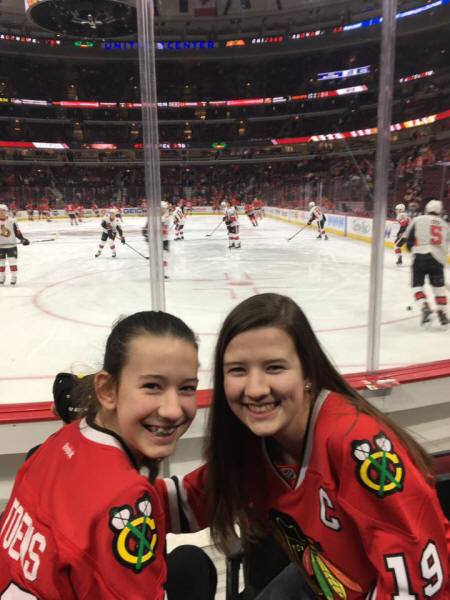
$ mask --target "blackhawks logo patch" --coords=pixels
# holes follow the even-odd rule
[[[272,508],[269,512],[269,517],[273,526],[275,536],[288,555],[290,559],[302,573],[311,588],[318,597],[328,600],[347,600],[351,591],[360,594],[364,593],[362,587],[343,572],[325,556],[320,542],[306,535],[291,516]]]
[[[365,487],[380,497],[394,493],[403,489],[402,483],[405,475],[404,467],[399,457],[396,453],[391,442],[383,431],[373,437],[373,444],[368,440],[355,440],[351,442],[351,451],[352,457],[356,462],[356,475],[359,482]]]
[[[151,515],[153,510],[148,496],[144,496],[136,500],[134,514],[132,507],[128,505],[111,508],[109,512],[109,526],[114,534],[112,545],[114,555],[121,564],[137,573],[141,571],[145,565],[153,561],[155,557],[155,550],[157,542],[157,533],[154,519]]]

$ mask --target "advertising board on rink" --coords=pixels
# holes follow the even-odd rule
[[[342,214],[333,214],[325,212],[326,219],[325,228],[327,232],[343,236],[368,242],[370,243],[372,239],[373,221],[371,217],[353,216]],[[309,216],[309,212],[304,210],[283,208],[266,206],[265,211],[266,215],[276,219],[296,224],[301,226],[307,223]],[[387,219],[385,225],[385,245],[392,248],[399,228],[399,224],[395,221],[391,219]]]

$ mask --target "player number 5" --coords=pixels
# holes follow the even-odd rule
[[[442,230],[441,225],[431,225],[430,228],[430,243],[434,245],[440,245],[442,241]]]

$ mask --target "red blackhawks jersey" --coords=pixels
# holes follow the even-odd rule
[[[358,413],[341,395],[323,390],[315,403],[306,435],[303,461],[292,477],[292,469],[277,467],[271,459],[264,438],[253,437],[242,455],[246,477],[242,483],[247,503],[280,541],[292,561],[302,572],[315,592],[328,600],[449,599],[448,549],[450,541],[449,523],[445,519],[434,489],[427,484],[401,443],[391,430],[370,415]],[[200,468],[184,477],[181,503],[185,505],[185,522],[206,527],[203,498],[205,467]],[[173,513],[178,514],[175,525],[183,520],[177,512],[175,487],[169,483],[168,489]]]
[[[0,521],[0,598],[51,600],[162,600],[165,596],[163,587],[166,575],[163,553],[165,541],[165,518],[157,486],[162,486],[162,479],[154,486],[139,473],[130,454],[119,438],[110,432],[89,424],[84,419],[63,427],[43,443],[19,469],[10,498]]]

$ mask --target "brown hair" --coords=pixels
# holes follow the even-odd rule
[[[272,293],[265,293],[248,298],[233,309],[226,318],[219,333],[215,351],[213,395],[204,450],[208,466],[205,491],[209,507],[209,521],[213,540],[223,551],[227,549],[228,541],[235,536],[234,527],[237,521],[241,528],[241,536],[245,543],[260,532],[255,519],[248,513],[242,489],[245,476],[242,469],[245,441],[253,436],[249,429],[233,414],[228,405],[224,390],[223,359],[227,346],[236,335],[255,328],[264,327],[277,327],[286,332],[293,341],[305,375],[312,386],[311,397],[315,399],[322,389],[334,391],[346,397],[348,401],[357,411],[371,415],[390,428],[406,447],[411,457],[425,477],[430,473],[431,459],[425,451],[406,431],[371,404],[344,380],[325,354],[305,315],[298,305],[289,297]]]

